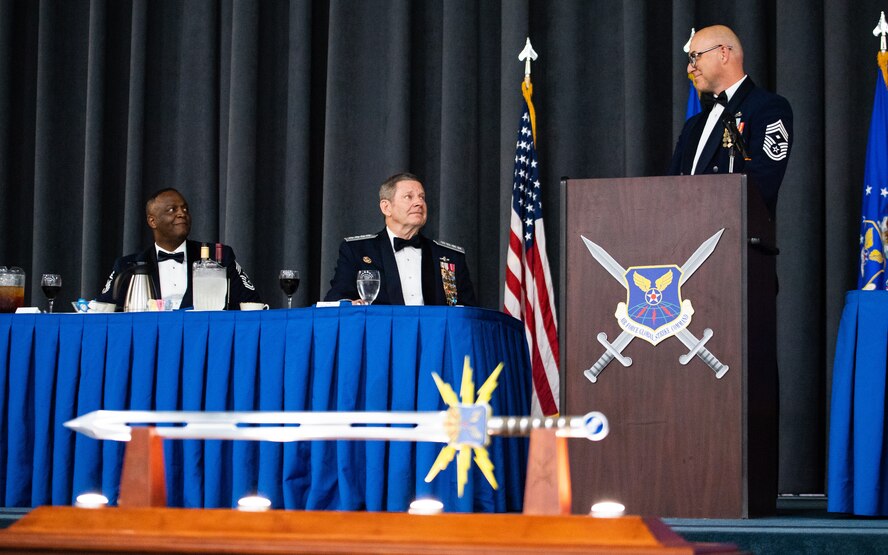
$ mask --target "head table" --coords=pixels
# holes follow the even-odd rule
[[[464,357],[469,355],[477,388],[501,361],[506,364],[490,403],[495,415],[525,415],[530,409],[531,373],[522,323],[497,311],[462,307],[345,306],[245,312],[199,312],[191,311],[101,314],[0,314],[0,490],[6,507],[71,504],[80,492],[102,492],[114,504],[118,495],[124,443],[94,440],[63,428],[63,422],[94,410],[309,411],[437,411],[446,408],[431,377],[435,371],[458,392]],[[474,467],[463,498],[457,498],[455,463],[428,485],[423,480],[442,445],[433,443],[330,441],[282,443],[206,440],[164,441],[167,505],[175,507],[233,507],[241,496],[258,493],[270,499],[276,509],[403,511],[416,496],[432,496],[444,501],[446,511],[517,512],[522,506],[528,440],[493,438],[489,449],[499,487],[494,491]]]

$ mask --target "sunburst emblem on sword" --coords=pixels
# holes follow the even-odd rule
[[[689,353],[679,356],[679,363],[687,365],[696,355],[712,369],[719,380],[730,368],[718,360],[704,345],[713,335],[713,331],[706,327],[700,340],[687,329],[694,311],[689,300],[682,300],[680,288],[714,251],[723,232],[722,228],[699,246],[687,261],[680,268],[674,265],[640,266],[625,269],[603,248],[581,235],[582,240],[596,261],[615,279],[627,289],[627,303],[619,303],[614,317],[623,330],[612,344],[603,331],[596,338],[605,348],[605,353],[583,374],[594,384],[602,370],[614,359],[626,366],[632,365],[632,359],[621,353],[636,336],[656,345],[668,337],[675,336],[689,349]]]
[[[552,429],[558,437],[586,438],[598,442],[609,434],[609,424],[604,414],[593,410],[584,416],[537,418],[522,416],[494,416],[489,403],[503,367],[501,362],[476,392],[469,357],[465,356],[459,398],[451,387],[436,373],[431,374],[448,410],[433,412],[275,412],[271,411],[209,412],[185,411],[120,411],[96,410],[64,423],[65,427],[98,440],[131,441],[131,425],[162,424],[169,425],[155,428],[156,434],[165,439],[195,439],[242,440],[284,442],[318,440],[368,440],[436,442],[445,444],[425,478],[428,483],[456,457],[458,495],[462,497],[474,452],[474,461],[494,489],[498,487],[491,462],[486,449],[492,435],[507,436],[524,436],[534,429]]]

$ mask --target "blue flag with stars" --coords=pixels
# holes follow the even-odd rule
[[[689,90],[686,108],[686,120],[701,112],[702,109],[698,92],[694,85],[693,80],[689,78]]]
[[[860,241],[860,253],[858,283],[858,288],[864,290],[886,290],[885,267],[885,240],[888,235],[888,90],[883,72],[878,70],[872,116],[867,145],[864,179]]]

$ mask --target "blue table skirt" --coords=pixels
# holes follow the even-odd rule
[[[67,505],[82,492],[100,491],[116,503],[124,444],[94,440],[64,429],[62,422],[97,409],[121,410],[416,411],[441,410],[445,407],[430,375],[435,370],[457,390],[465,354],[470,356],[478,387],[501,360],[506,364],[491,402],[494,414],[520,415],[529,413],[532,376],[521,322],[500,313],[481,309],[438,307],[341,307],[247,312],[193,312],[110,314],[0,315],[0,488],[7,506]],[[474,467],[463,499],[457,497],[455,463],[428,485],[423,480],[442,445],[430,443],[323,441],[280,444],[239,441],[165,441],[167,493],[169,506],[200,507],[232,507],[242,495],[258,493],[271,499],[274,508],[403,511],[416,496],[430,495],[443,500],[447,511],[518,511],[522,507],[528,440],[494,438],[489,448],[500,490],[494,491]]]
[[[828,511],[860,515],[888,515],[888,438],[886,434],[886,362],[888,358],[888,291],[851,291],[846,294],[846,301],[839,328],[834,366],[830,418],[828,480]]]

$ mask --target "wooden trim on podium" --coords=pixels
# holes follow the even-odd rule
[[[217,509],[123,508],[85,509],[66,507],[39,507],[0,534],[0,553],[283,553],[414,553],[433,554],[458,552],[464,554],[489,553],[517,554],[586,553],[647,554],[737,553],[735,546],[720,544],[690,544],[658,520],[631,516],[612,519],[599,519],[583,516],[535,516],[512,514],[449,514],[426,516],[397,513],[354,512],[274,511],[254,513]]]

